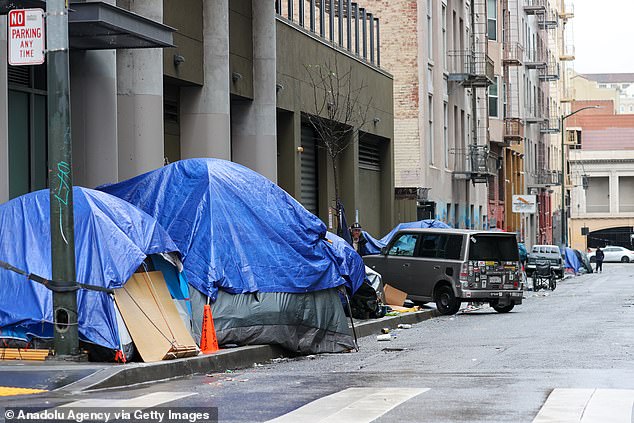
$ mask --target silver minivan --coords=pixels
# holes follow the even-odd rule
[[[454,314],[459,310],[461,302],[488,302],[496,311],[503,313],[511,311],[515,305],[522,303],[523,288],[521,284],[521,267],[517,242],[515,233],[478,231],[454,229],[406,229],[396,233],[380,254],[367,256],[363,258],[367,266],[381,274],[384,282],[408,294],[408,298],[416,303],[435,302],[439,312],[446,315]]]

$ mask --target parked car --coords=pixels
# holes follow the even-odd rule
[[[532,277],[535,270],[537,261],[545,260],[549,262],[557,277],[562,279],[564,276],[564,260],[561,252],[558,246],[554,245],[534,245],[528,255],[525,269],[527,277]]]
[[[618,246],[608,246],[602,249],[604,253],[604,262],[621,262],[626,263],[634,261],[634,252],[626,248]],[[596,263],[596,250],[588,254],[591,263]]]
[[[461,302],[488,302],[496,311],[503,313],[511,311],[515,305],[522,303],[521,266],[515,233],[492,232],[451,229],[407,229],[396,232],[386,247],[381,249],[381,254],[364,257],[365,264],[382,275],[384,284],[388,284],[407,293],[410,300],[421,303],[434,301],[439,312],[446,315],[454,314],[459,310]]]

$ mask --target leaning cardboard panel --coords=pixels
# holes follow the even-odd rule
[[[404,303],[407,297],[407,293],[399,290],[391,286],[386,284],[384,288],[386,303],[387,305],[403,306]]]
[[[115,291],[115,300],[134,343],[144,362],[151,362],[174,358],[184,357],[197,355],[199,351],[195,342],[186,328],[170,295],[165,281],[161,272],[145,272],[134,274],[123,287]]]

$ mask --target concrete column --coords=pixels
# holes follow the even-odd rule
[[[103,51],[72,51],[70,56],[71,82],[71,106],[73,145],[73,172],[75,184],[92,188],[107,183],[118,181],[117,107],[116,50],[105,50]]]
[[[9,150],[8,127],[8,83],[7,68],[8,64],[7,51],[7,21],[6,15],[0,17],[0,204],[9,200]]]
[[[615,214],[619,213],[619,184],[618,175],[616,171],[611,171],[609,175],[609,209],[610,213]]]
[[[246,166],[260,173],[271,180],[277,182],[276,106],[276,27],[274,2],[253,0],[252,4],[253,26],[253,75],[254,99],[251,103],[235,104],[233,112],[233,152],[233,160]]]
[[[159,48],[153,49],[117,50],[117,106],[118,172],[120,181],[163,166],[164,161],[163,81],[163,51]],[[131,3],[131,11],[155,21],[162,22],[163,8],[162,1],[150,0],[136,0]]]
[[[203,87],[185,87],[181,89],[181,158],[212,157],[231,160],[230,108],[230,78],[229,55],[229,13],[228,0],[205,0],[203,4],[203,44],[204,48]]]

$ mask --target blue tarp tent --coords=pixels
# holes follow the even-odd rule
[[[419,221],[412,222],[400,223],[381,239],[376,239],[364,231],[363,233],[368,242],[367,241],[366,247],[369,254],[376,254],[380,253],[381,248],[385,247],[389,242],[395,233],[402,229],[421,228],[452,228],[443,222],[433,219],[428,219]]]
[[[565,269],[572,269],[575,273],[579,273],[580,269],[583,265],[577,256],[577,255],[573,249],[566,247],[565,250]]]
[[[326,226],[282,189],[261,175],[239,164],[219,159],[190,159],[180,161],[120,183],[104,186],[99,189],[128,201],[157,219],[168,232],[182,253],[184,267],[189,283],[202,293],[210,296],[215,300],[218,288],[233,294],[253,292],[274,292],[303,293],[331,288],[345,284],[354,292],[362,282],[364,276],[354,273],[348,257],[326,239]]]
[[[76,281],[109,289],[123,286],[149,254],[177,251],[177,247],[166,232],[153,218],[126,202],[104,193],[74,186],[74,209],[76,264]],[[16,198],[0,206],[0,259],[28,272],[51,279],[51,267],[49,209],[49,190],[43,190]],[[0,270],[0,330],[2,335],[48,338],[53,337],[52,292],[45,287],[8,270]],[[85,290],[78,290],[79,330],[80,339],[111,349],[119,349],[119,338],[113,300],[107,293]]]

